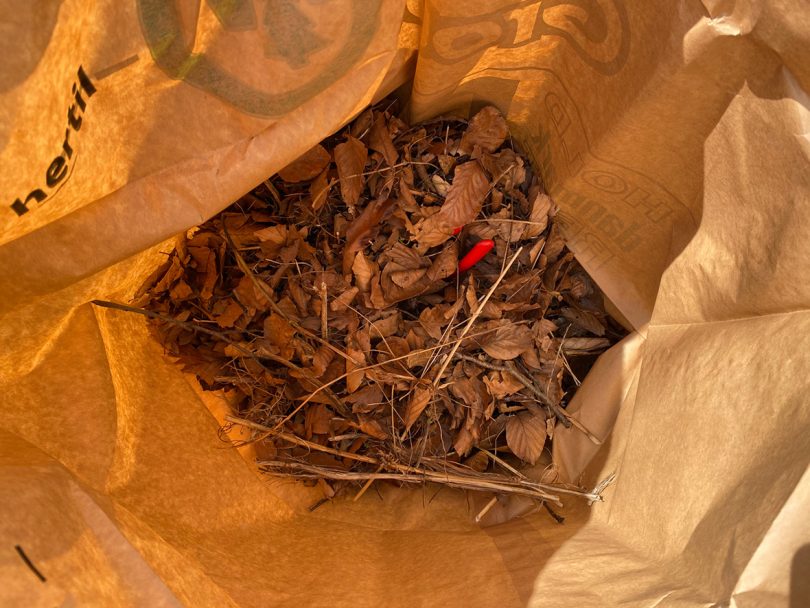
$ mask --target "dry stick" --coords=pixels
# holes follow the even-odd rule
[[[353,453],[325,446],[305,440],[295,435],[280,431],[275,431],[271,428],[245,419],[230,415],[226,415],[225,420],[229,422],[247,427],[262,432],[272,432],[276,436],[286,441],[314,450],[341,457],[368,463],[373,464],[378,464],[378,460],[374,458]]]
[[[459,347],[461,342],[476,320],[500,283],[519,255],[524,247],[520,246],[500,274],[478,306],[463,329],[457,341],[444,361],[434,379],[433,384],[434,388],[439,384],[442,375],[451,361],[452,361]]]
[[[555,415],[566,428],[575,427],[588,437],[590,441],[597,445],[602,445],[603,441],[598,438],[579,421],[559,406],[551,402],[545,393],[538,388],[530,378],[520,372],[512,362],[508,361],[503,365],[498,365],[482,361],[470,356],[462,354],[459,358],[476,364],[482,367],[498,371],[504,371],[512,375],[537,397],[539,401],[552,410]]]
[[[371,486],[375,480],[371,478],[366,481],[366,482],[353,498],[353,502],[355,502],[361,498]],[[383,465],[380,465],[377,470],[377,474],[381,472],[383,468]]]
[[[350,361],[355,364],[359,364],[359,362],[349,355],[326,340],[302,326],[287,315],[274,300],[275,295],[265,283],[259,279],[252,271],[235,245],[224,223],[222,224],[223,234],[228,244],[232,249],[239,268],[257,286],[268,301],[272,309],[283,318],[298,332],[312,339],[325,346],[343,358]]]
[[[519,478],[528,479],[525,475],[513,467],[494,453],[482,448],[477,448],[482,452],[488,456],[492,461],[498,464],[515,475]]]
[[[530,378],[519,372],[512,362],[508,361],[504,364],[495,364],[483,361],[468,355],[460,354],[459,358],[463,360],[471,362],[484,368],[508,373],[518,380],[555,415],[567,429],[573,423],[569,422],[564,410],[552,404],[545,394],[536,387]]]
[[[496,503],[498,499],[498,495],[492,497],[490,501],[488,501],[486,505],[479,511],[475,518],[475,522],[479,523],[483,517],[487,514]]]
[[[370,473],[343,471],[298,462],[260,461],[258,465],[275,474],[299,478],[320,478],[351,481],[384,480],[413,483],[433,482],[463,489],[523,495],[552,502],[558,506],[563,506],[558,497],[524,483],[520,483],[507,479],[494,480],[490,478],[456,475],[420,469],[392,463],[387,465],[398,472],[378,473]],[[586,498],[600,500],[599,497],[582,493]]]
[[[572,425],[588,437],[589,440],[596,445],[602,445],[603,441],[596,436],[579,421],[562,408],[557,405],[552,403],[544,393],[532,383],[530,379],[517,370],[512,362],[507,362],[506,365],[510,373],[522,382],[528,380],[531,384],[526,386],[539,400],[550,407],[558,417],[562,416],[566,420],[561,420],[566,428]]]
[[[324,340],[328,340],[328,320],[327,297],[327,286],[324,280],[320,285],[321,309],[321,336]]]
[[[277,436],[286,441],[314,450],[337,456],[393,469],[400,472],[392,477],[383,477],[383,473],[358,473],[354,480],[383,479],[398,479],[401,474],[421,475],[423,480],[456,485],[473,489],[490,489],[514,493],[520,493],[546,499],[560,505],[559,498],[544,490],[586,497],[591,502],[602,501],[600,493],[613,479],[615,475],[602,482],[591,493],[532,481],[526,478],[512,479],[497,475],[461,475],[418,468],[393,462],[381,462],[375,458],[332,448],[311,442],[289,433],[277,432]],[[241,425],[262,432],[273,431],[270,427],[231,415],[226,415],[225,420],[232,423]],[[279,463],[272,461],[260,461],[258,465],[277,466],[310,466],[297,463]],[[514,487],[532,490],[532,493],[514,491]],[[333,470],[314,466],[311,468],[326,471]],[[329,477],[335,479],[340,479],[340,477]]]
[[[337,377],[322,385],[310,394],[283,419],[277,424],[275,428],[280,428],[287,422],[311,400],[320,392],[345,379],[353,372],[362,371],[379,367],[385,364],[404,359],[412,355],[431,351],[442,346],[436,346],[412,352],[407,355],[396,357],[382,363],[378,363],[358,368],[351,372],[347,372]],[[486,330],[468,336],[475,337],[496,331],[496,327],[492,329]],[[460,342],[463,338],[459,338],[456,342]]]
[[[207,334],[226,342],[240,352],[256,361],[263,369],[268,370],[262,363],[262,359],[268,359],[301,373],[311,382],[317,386],[317,380],[305,369],[281,357],[268,353],[260,355],[231,340],[225,333],[199,326],[189,322],[177,320],[163,314],[114,302],[99,300],[94,300],[90,303],[99,306],[138,314],[170,324],[176,325],[190,330]],[[325,395],[342,414],[347,415],[349,411],[333,391],[327,389],[323,391]]]
[[[306,369],[301,367],[282,357],[268,353],[254,355],[258,359],[268,359],[287,367],[299,373],[303,376],[317,388],[320,382]],[[342,415],[348,417],[350,416],[350,411],[346,406],[331,389],[325,389],[324,394],[335,407],[338,412]]]

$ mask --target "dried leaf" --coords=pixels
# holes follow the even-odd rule
[[[405,429],[407,432],[411,428],[429,403],[433,394],[431,388],[422,386],[417,386],[414,390],[411,395],[404,413]]]
[[[264,320],[264,338],[271,344],[279,349],[280,356],[285,357],[291,356],[293,351],[293,341],[296,331],[280,314],[273,312]]]
[[[445,179],[438,175],[435,174],[431,176],[431,182],[433,187],[438,194],[443,197],[447,196],[451,186]]]
[[[387,439],[389,435],[382,425],[380,421],[366,416],[360,415],[359,418],[359,429],[363,432],[377,439],[383,440]]]
[[[214,317],[214,319],[219,326],[223,328],[229,328],[233,327],[235,323],[242,315],[244,311],[242,307],[234,300],[229,300],[226,308],[222,313]]]
[[[491,396],[496,399],[502,399],[518,392],[525,388],[524,385],[510,374],[496,371],[493,371],[483,378],[483,380]]]
[[[424,220],[418,225],[416,238],[423,249],[440,244],[447,240],[452,234],[453,230],[474,220],[480,212],[489,187],[489,182],[479,163],[475,161],[470,161],[455,168],[453,181],[444,203],[439,211]]]
[[[328,199],[329,191],[331,185],[328,179],[328,171],[324,170],[310,183],[309,193],[312,200],[312,209],[316,212],[321,209]]]
[[[531,465],[535,464],[542,453],[546,438],[546,423],[543,417],[536,416],[528,412],[522,412],[509,418],[506,424],[506,438],[508,447],[518,457]]]
[[[293,183],[310,180],[315,177],[324,170],[330,160],[330,155],[322,145],[317,144],[283,169],[277,173],[284,181]]]
[[[465,154],[471,154],[476,145],[488,152],[493,152],[502,145],[508,133],[508,127],[505,120],[499,110],[492,106],[485,106],[471,120],[459,146],[459,150]]]
[[[333,414],[326,405],[319,403],[307,406],[305,420],[306,438],[309,439],[315,434],[324,435],[330,432]]]
[[[561,310],[564,317],[581,328],[597,336],[603,336],[606,330],[604,325],[600,319],[594,314],[590,312],[566,307]]]
[[[172,300],[177,301],[182,301],[187,299],[193,295],[193,291],[189,285],[183,280],[179,280],[170,291],[170,296]]]
[[[364,245],[363,241],[369,238],[379,227],[380,222],[391,209],[394,202],[392,199],[376,199],[367,205],[362,212],[346,229],[346,244],[344,249],[342,270],[344,274],[349,274],[354,261],[356,252],[360,251]]]
[[[213,291],[219,276],[217,271],[216,254],[214,251],[209,251],[204,272],[202,273],[204,280],[200,292],[200,296],[203,302],[208,302],[213,295]]]
[[[352,393],[356,391],[361,385],[365,376],[365,372],[357,368],[365,366],[365,353],[361,350],[351,347],[347,349],[347,354],[354,359],[360,362],[360,364],[356,364],[347,359],[346,362],[346,371],[347,375],[346,380],[347,392]]]
[[[460,428],[454,441],[453,447],[459,456],[465,456],[473,446],[476,440],[476,438],[470,430],[465,426]]]
[[[474,471],[481,473],[485,472],[489,465],[489,458],[483,451],[478,451],[464,461],[464,464]]]
[[[603,338],[573,337],[575,338],[567,338],[562,341],[562,349],[565,354],[570,355],[574,355],[595,354],[603,351],[610,346],[610,340]]]
[[[534,238],[540,235],[547,228],[549,217],[553,204],[550,197],[546,194],[538,191],[532,201],[532,207],[529,219],[531,223],[527,224],[523,236],[524,239]]]
[[[526,326],[508,322],[505,324],[501,325],[495,333],[490,335],[491,337],[482,341],[481,347],[488,355],[495,359],[504,360],[510,360],[516,357],[533,346],[533,342],[531,330]]]
[[[347,289],[336,298],[331,301],[329,307],[332,312],[340,312],[346,309],[352,302],[359,291],[358,287],[352,287]]]
[[[395,284],[401,287],[406,288],[421,280],[426,274],[428,269],[424,268],[415,268],[417,269],[394,270],[387,274]]]
[[[325,372],[330,363],[335,359],[335,352],[323,345],[322,345],[314,352],[312,359],[312,366],[308,371],[314,378],[320,378]]]
[[[378,385],[373,384],[365,387],[347,396],[344,400],[352,406],[352,413],[369,413],[377,410],[384,402],[384,397],[382,391]]]
[[[385,119],[384,115],[380,114],[375,121],[369,133],[369,147],[374,150],[381,153],[390,167],[396,165],[398,157],[398,153],[392,142]]]
[[[383,338],[394,335],[398,333],[401,319],[399,310],[395,310],[394,312],[381,319],[376,320],[370,324],[370,334],[372,339]]]
[[[368,260],[362,251],[357,251],[352,267],[352,271],[355,279],[355,284],[361,292],[367,293],[370,288],[371,279],[378,271],[377,265]]]
[[[419,324],[423,327],[430,337],[436,340],[440,340],[443,333],[443,327],[448,324],[449,320],[445,318],[445,307],[435,306],[437,307],[427,308],[423,309],[419,317]]]
[[[364,170],[368,155],[368,151],[365,145],[359,140],[349,135],[346,142],[337,145],[334,150],[335,160],[340,181],[341,194],[345,203],[351,208],[358,202],[365,183]]]

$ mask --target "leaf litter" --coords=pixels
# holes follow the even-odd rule
[[[565,246],[555,220],[557,209],[527,159],[509,137],[507,123],[497,109],[486,106],[468,122],[450,118],[411,127],[395,115],[388,100],[365,111],[341,133],[323,141],[212,219],[187,233],[165,263],[138,292],[132,304],[97,303],[149,315],[155,336],[186,372],[195,374],[204,390],[223,391],[235,408],[228,421],[252,431],[270,456],[257,462],[264,472],[316,482],[328,500],[361,485],[360,496],[375,480],[414,484],[434,483],[498,495],[513,494],[560,506],[562,494],[599,500],[595,492],[556,481],[552,473],[533,479],[518,470],[549,455],[555,425],[574,426],[595,442],[601,441],[565,411],[581,378],[599,355],[626,333],[605,311],[601,291]],[[485,238],[494,241],[493,249],[467,272],[458,272],[459,259]]]

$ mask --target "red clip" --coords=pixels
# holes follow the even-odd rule
[[[482,259],[493,249],[495,244],[493,240],[485,239],[476,243],[468,253],[459,261],[458,268],[458,272],[466,272]]]

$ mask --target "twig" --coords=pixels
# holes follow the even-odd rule
[[[325,281],[321,281],[320,287],[321,309],[321,336],[324,340],[328,340],[329,333],[328,330],[328,319],[327,296],[327,286]]]
[[[229,422],[264,432],[271,432],[276,436],[284,440],[313,450],[362,462],[373,464],[378,464],[378,460],[374,458],[353,453],[325,446],[305,440],[295,435],[281,431],[277,431],[269,427],[231,415],[226,415],[225,420]]]
[[[337,377],[322,385],[309,395],[277,424],[275,428],[280,428],[308,403],[320,392],[343,380],[352,373],[376,368],[388,363],[398,361],[423,352],[428,352],[442,347],[447,345],[438,345],[433,347],[418,350],[405,355],[395,357],[384,362],[357,368],[349,372],[344,373]],[[470,338],[480,336],[497,330],[495,328],[469,335]],[[460,343],[465,337],[456,339],[456,343]]]
[[[563,409],[551,401],[545,393],[538,388],[530,378],[519,371],[513,362],[507,361],[504,365],[507,371],[524,385],[544,406],[548,407],[566,428],[570,427],[572,423],[567,419],[569,418]]]
[[[518,477],[518,478],[527,479],[525,475],[513,467],[508,463],[499,457],[494,453],[482,448],[477,448],[482,452],[488,456],[492,461],[498,464]]]
[[[463,329],[457,341],[444,361],[438,372],[434,378],[433,384],[434,388],[439,384],[442,375],[451,361],[452,361],[460,345],[460,342],[468,332],[499,285],[514,262],[522,251],[523,247],[520,246],[500,274],[474,312]]]
[[[283,318],[298,332],[312,339],[325,346],[343,358],[350,361],[355,364],[359,364],[359,362],[345,352],[311,331],[305,328],[291,318],[283,311],[275,300],[275,295],[266,284],[255,275],[246,262],[233,241],[223,221],[222,228],[223,234],[228,244],[232,250],[238,266],[243,273],[247,276],[262,293],[268,301],[272,309]]]
[[[337,471],[324,467],[291,462],[261,461],[257,463],[261,466],[286,467],[297,467],[305,472],[319,471],[324,478],[353,480],[386,479],[409,481],[430,481],[463,488],[522,494],[548,500],[561,507],[559,497],[547,491],[581,496],[592,502],[601,501],[601,497],[597,491],[601,486],[590,492],[531,481],[525,478],[513,479],[495,474],[464,474],[459,471],[453,474],[414,467],[394,462],[382,462],[378,459],[328,447],[308,441],[289,433],[277,432],[277,436],[286,441],[317,451],[370,464],[379,465],[396,473],[370,473]],[[224,420],[260,431],[271,431],[270,427],[229,415]],[[304,477],[308,475],[297,475]]]
[[[519,381],[559,419],[562,424],[568,428],[571,424],[563,410],[557,406],[553,405],[546,395],[536,387],[531,379],[519,371],[511,361],[508,361],[503,364],[495,364],[483,361],[468,355],[462,354],[457,356],[463,360],[468,361],[487,369],[508,373],[514,377]]]
[[[603,500],[601,496],[602,492],[610,485],[614,482],[617,474],[614,472],[595,486],[591,493],[597,497],[599,502]],[[588,505],[591,506],[596,500],[589,500]]]
[[[550,501],[557,505],[563,506],[558,497],[547,493],[539,489],[507,479],[495,481],[484,477],[453,475],[392,464],[387,466],[396,469],[396,472],[365,473],[361,472],[343,471],[299,462],[259,461],[258,465],[275,474],[299,478],[320,478],[351,481],[386,480],[410,483],[432,482],[470,490],[523,495]]]
[[[267,369],[260,361],[265,360],[271,360],[298,372],[317,387],[318,381],[306,370],[288,360],[270,353],[259,354],[232,340],[224,333],[194,324],[187,321],[181,321],[160,313],[109,301],[94,300],[90,302],[98,306],[138,314],[170,324],[176,325],[193,331],[206,334],[226,342],[240,352],[256,361],[263,369]],[[341,414],[348,415],[349,410],[337,396],[334,392],[327,388],[322,390],[325,395]]]
[[[552,518],[559,524],[563,524],[566,518],[558,514],[550,507],[546,501],[543,501],[542,504]]]
[[[479,523],[483,518],[492,508],[497,502],[498,497],[497,495],[492,497],[482,509],[478,513],[475,518],[475,522]]]
[[[375,480],[373,478],[369,478],[362,487],[356,494],[353,498],[353,502],[358,501],[366,492],[371,486]],[[378,473],[382,471],[383,466],[381,464],[377,471]]]

